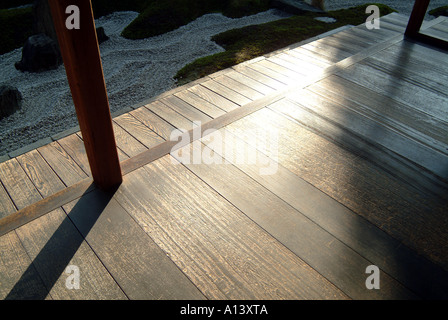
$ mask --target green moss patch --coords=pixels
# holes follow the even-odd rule
[[[431,15],[435,17],[444,16],[448,16],[448,6],[441,6],[443,7],[439,7],[428,12]]]
[[[178,72],[175,77],[179,84],[183,84],[234,65],[282,48],[318,35],[331,30],[348,24],[357,25],[364,23],[369,15],[364,12],[368,4],[356,7],[324,13],[308,13],[263,24],[250,26],[238,29],[230,30],[212,37],[213,40],[227,51],[199,59],[187,65]],[[314,17],[324,16],[336,18],[337,22],[329,24],[315,20]],[[381,14],[386,15],[396,11],[389,7],[381,4],[375,4],[379,6]]]
[[[269,9],[269,0],[169,0],[162,1],[148,1],[148,5],[134,21],[128,26],[124,30],[122,34],[125,38],[132,39],[140,39],[158,35],[171,31],[190,22],[207,13],[220,12],[229,17],[235,18],[260,12]]]

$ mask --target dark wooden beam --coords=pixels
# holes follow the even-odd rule
[[[411,36],[411,37],[419,33],[421,27],[428,8],[430,1],[431,0],[415,0],[414,6],[406,29],[405,34],[407,36]]]
[[[93,14],[90,0],[81,0],[73,2],[72,0],[48,0],[50,5],[52,15],[72,95],[93,178],[96,185],[103,190],[111,189],[122,183],[122,176],[113,129],[106,88],[95,27]],[[75,3],[79,11],[79,29],[66,27],[66,21],[75,22],[77,16],[72,16],[73,12],[66,9]]]

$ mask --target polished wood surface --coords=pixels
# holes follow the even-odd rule
[[[110,192],[103,192],[94,184],[81,132],[77,132],[0,164],[0,297],[10,299],[409,299],[446,299],[448,295],[448,228],[447,211],[448,125],[446,82],[446,52],[406,39],[403,35],[408,17],[392,14],[384,18],[384,28],[370,32],[363,26],[351,27],[320,39],[313,39],[244,63],[166,92],[123,114],[115,116],[112,122],[124,183]],[[85,284],[78,293],[66,289],[64,268],[70,265],[80,266]],[[369,264],[380,268],[381,290],[368,290],[365,284]],[[423,23],[422,32],[446,32],[447,23],[443,18]],[[222,145],[212,144],[213,136],[201,137],[207,128],[224,138]],[[170,138],[174,129],[184,129],[182,146]],[[194,155],[212,156],[215,162],[193,163]],[[201,121],[200,133],[193,123]]]

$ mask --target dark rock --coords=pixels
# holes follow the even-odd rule
[[[103,42],[108,40],[109,38],[106,34],[103,27],[100,27],[96,28],[97,38],[98,36],[98,42],[99,44],[103,43]]]
[[[44,34],[39,34],[29,37],[27,40],[22,51],[22,60],[15,64],[16,69],[23,71],[38,72],[49,70],[57,68],[62,63],[62,59],[57,42]]]
[[[2,85],[0,88],[0,120],[11,115],[15,112],[21,109],[22,103],[22,96],[18,89],[14,87],[7,85]]]

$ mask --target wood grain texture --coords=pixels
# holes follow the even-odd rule
[[[192,92],[186,91],[182,91],[175,94],[175,96],[179,98],[185,102],[193,106],[197,109],[208,115],[208,116],[212,118],[216,118],[226,113],[224,110],[218,107],[212,103],[203,99],[196,95],[190,93]]]
[[[131,115],[135,117],[165,140],[169,140],[171,133],[175,128],[170,124],[155,114],[144,107],[141,107],[131,112]]]
[[[277,130],[279,136],[278,157],[279,163],[289,170],[368,220],[392,236],[398,239],[419,253],[446,267],[446,256],[444,243],[448,240],[446,231],[447,219],[443,213],[446,209],[446,203],[421,193],[396,179],[388,173],[371,164],[357,155],[346,150],[317,134],[306,129],[296,121],[292,121],[271,111],[264,109],[241,120],[237,127],[232,125],[228,126],[229,130],[236,135],[242,135],[243,129],[256,128],[256,124],[261,122],[266,123],[265,130]],[[257,135],[246,135],[245,140],[253,145],[263,145],[263,140],[259,141]],[[283,100],[269,107],[276,107],[278,111],[283,110]]]
[[[215,79],[217,82],[246,97],[251,100],[255,100],[264,96],[265,95],[261,93],[242,83],[238,81],[228,77],[224,75],[225,76],[220,76]]]
[[[198,85],[191,88],[187,90],[207,101],[222,109],[226,112],[229,112],[239,107],[239,105],[227,99],[221,95],[201,85]]]
[[[78,200],[65,205],[64,209],[80,231],[95,253],[130,299],[149,299],[153,300],[162,299],[203,299],[203,295],[199,291],[182,273],[165,254],[136,223],[111,195],[105,194],[99,191],[95,191]],[[124,184],[128,183],[126,176]]]
[[[6,299],[20,299],[31,296],[35,299],[100,299],[123,298],[121,291],[85,242],[71,222],[62,210],[58,209],[34,219],[30,222],[17,228],[12,233],[16,234],[30,259],[27,266],[22,259],[16,263],[22,264],[22,273],[19,279],[13,278]],[[65,286],[68,275],[64,273],[66,267],[71,264],[77,265],[82,271],[82,276],[87,282],[83,284],[80,290],[70,290]],[[42,198],[37,189],[29,187],[26,193],[14,193],[15,200],[26,210],[33,203]],[[38,281],[40,277],[45,285],[46,290],[34,290],[34,281]],[[54,193],[58,192],[58,185],[48,184],[48,193]],[[20,172],[18,162],[14,159],[14,173]],[[19,256],[7,258],[17,260]],[[24,176],[21,181],[26,181]]]
[[[128,175],[129,180],[118,191],[116,197],[118,201],[138,222],[142,227],[204,294],[208,299],[250,299],[347,298],[340,291],[232,206],[228,202],[180,165],[173,164],[168,155]],[[148,176],[152,179],[155,183],[149,183]]]
[[[447,118],[448,115],[445,107],[448,102],[448,97],[443,96],[400,78],[396,75],[384,74],[372,67],[360,64],[356,64],[338,73],[339,76],[394,99],[395,100],[409,105],[442,120]]]
[[[113,119],[117,123],[131,135],[148,148],[148,149],[164,141],[158,134],[151,130],[151,129],[129,113],[127,113]]]
[[[240,73],[250,78],[258,81],[276,90],[280,90],[285,88],[286,84],[279,81],[278,80],[266,75],[265,74],[251,68],[244,66],[238,67],[240,66],[235,66],[234,69],[236,70]]]
[[[266,95],[275,92],[276,90],[262,83],[244,75],[236,71],[232,71],[225,74],[226,77],[233,79],[235,81],[239,82],[264,95]]]
[[[411,299],[417,297],[396,281],[385,274],[381,274],[382,286],[382,292],[366,290],[364,270],[371,262],[364,258],[338,239],[315,223],[237,168],[215,154],[215,160],[220,164],[185,164],[185,166],[271,235],[350,297],[354,299]],[[189,146],[182,148],[182,160],[186,153],[208,153],[212,151],[205,146],[196,144],[196,146]],[[241,148],[239,143],[226,144],[226,155],[229,148],[233,148],[232,154],[248,151]],[[266,168],[266,162],[258,168]]]
[[[339,103],[351,103],[351,101],[365,108],[359,112],[363,112],[370,117],[380,117],[382,121],[391,123],[396,129],[409,135],[427,145],[444,152],[445,146],[448,142],[448,129],[444,123],[432,117],[425,112],[420,111],[398,102],[391,98],[377,93],[369,89],[336,76],[331,76],[307,88]],[[350,99],[345,98],[349,95]]]
[[[113,123],[114,127],[115,136],[117,147],[121,149],[128,157],[132,157],[137,155],[143,152],[148,149],[144,145],[130,134],[114,121]]]
[[[83,141],[77,134],[73,134],[58,140],[58,142],[67,153],[79,166],[86,174],[90,176],[91,174],[90,168],[88,160]]]
[[[231,101],[241,106],[246,104],[252,101],[252,100],[226,86],[215,80],[211,80],[203,83],[201,84],[205,87],[217,93],[219,92],[222,95]]]
[[[0,219],[1,219],[12,213],[17,210],[16,209],[16,208],[10,197],[6,191],[2,184],[0,184]]]
[[[223,149],[214,147],[210,144],[204,143],[219,154],[247,175],[319,226],[324,230],[349,247],[421,297],[439,299],[448,295],[448,273],[419,255],[389,235],[329,196],[305,181],[254,147],[262,150],[267,147],[259,144],[255,146],[250,146],[242,136],[236,137],[224,128],[219,131],[227,137],[230,135],[234,138],[226,138]],[[252,155],[253,162],[241,161],[247,153]],[[208,178],[219,185],[219,180],[215,174]],[[266,174],[266,168],[271,168],[270,174]],[[348,280],[353,279],[352,275],[342,280]],[[300,234],[294,233],[292,237],[300,237]],[[282,233],[277,239],[287,236]],[[280,223],[275,220],[274,225]],[[355,287],[360,284],[355,282]],[[329,256],[336,253],[332,252]],[[237,126],[237,123],[231,125]]]
[[[21,209],[32,203],[40,200],[41,198],[37,190],[30,179],[20,165],[17,159],[12,159],[7,161],[0,164],[0,180],[2,181],[3,185],[17,208]]]
[[[0,237],[0,299],[4,300],[9,296],[9,299],[14,300],[33,300],[38,299],[43,296],[47,296],[48,292],[35,268],[31,265],[31,261],[15,232],[11,232]],[[32,266],[26,279],[22,279],[21,283],[20,292],[25,293],[20,295],[9,295],[12,289],[21,278],[23,273],[28,269],[30,265]]]
[[[86,242],[62,210],[58,209],[35,220],[17,229],[16,231],[33,263],[29,268],[36,268],[49,291],[49,295],[53,299],[85,300],[120,299],[126,299],[126,297]],[[78,267],[80,271],[80,289],[71,291],[65,284],[70,274],[65,272],[67,267],[72,265]],[[14,287],[13,292],[19,296],[24,293],[21,288]],[[28,277],[28,270],[23,274]],[[40,300],[46,297],[41,295]],[[22,280],[18,280],[20,286]]]
[[[187,130],[191,129],[193,126],[192,122],[163,103],[159,101],[154,101],[156,102],[151,103],[145,107],[169,123],[174,127],[178,129],[182,129]]]
[[[357,149],[364,150],[368,149],[368,144],[372,145],[384,152],[391,152],[398,155],[405,162],[410,166],[417,165],[416,171],[425,169],[443,178],[448,178],[448,175],[444,177],[446,168],[448,165],[448,155],[442,153],[413,139],[409,136],[397,131],[393,123],[386,123],[374,115],[368,118],[368,114],[359,114],[358,105],[354,105],[349,102],[336,103],[317,94],[311,93],[307,90],[302,90],[290,96],[293,101],[297,103],[297,108],[291,107],[288,114],[294,114],[294,118],[305,123],[309,126],[313,126],[318,130],[342,143],[351,143],[344,139],[344,135],[349,134],[357,137],[361,140],[361,144]],[[376,158],[375,152],[367,152],[372,160]],[[334,129],[331,129],[324,124],[332,122]],[[380,112],[383,105],[376,109]]]
[[[38,150],[33,150],[16,158],[43,198],[47,197],[65,188],[64,184],[54,172],[48,164],[37,151]]]
[[[61,146],[58,142],[53,142],[49,144],[44,146],[37,149],[42,156],[45,160],[51,167],[66,186],[72,185],[78,182],[87,177],[87,175],[79,166],[69,155]]]

